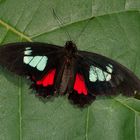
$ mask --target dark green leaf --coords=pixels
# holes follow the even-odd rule
[[[121,63],[130,69],[140,78],[140,31],[140,1],[124,0],[77,0],[35,0],[0,0],[0,40],[1,44],[20,41],[39,41],[51,43],[63,46],[65,42],[69,39],[63,30],[59,26],[57,20],[53,17],[52,7],[56,12],[57,16],[61,18],[64,24],[62,25],[65,30],[70,33],[71,38],[76,41],[79,49],[97,52],[107,56]],[[140,140],[140,101],[133,98],[130,98],[119,96],[112,98],[105,97],[99,98],[90,106],[82,110],[71,105],[68,101],[66,97],[62,98],[62,97],[57,98],[53,101],[50,101],[45,104],[33,96],[33,92],[28,89],[28,83],[27,81],[13,75],[2,69],[1,68],[0,77],[0,140],[79,140]],[[81,35],[81,31],[87,23],[87,27]]]

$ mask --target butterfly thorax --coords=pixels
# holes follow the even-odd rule
[[[77,51],[77,48],[75,44],[71,41],[67,41],[65,45],[65,49],[66,57],[71,58],[74,56]]]

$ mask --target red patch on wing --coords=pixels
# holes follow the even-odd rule
[[[43,85],[45,87],[49,85],[53,85],[54,81],[54,77],[56,72],[56,69],[52,69],[54,70],[49,71],[42,79],[36,82],[37,85]]]
[[[77,94],[82,94],[87,95],[87,90],[83,76],[80,74],[76,74],[76,77],[74,85],[74,90],[75,90],[79,93]]]

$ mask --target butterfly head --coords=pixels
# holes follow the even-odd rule
[[[67,54],[70,55],[74,54],[75,52],[76,54],[77,49],[76,44],[75,44],[71,41],[67,41],[65,45],[65,49]]]

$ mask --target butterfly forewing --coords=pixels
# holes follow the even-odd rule
[[[39,42],[33,43],[26,42],[24,43],[14,43],[1,46],[0,51],[0,55],[1,59],[0,60],[0,64],[6,68],[10,71],[22,76],[29,77],[32,82],[31,88],[35,89],[37,92],[39,96],[48,97],[46,96],[53,95],[54,93],[54,83],[58,73],[59,69],[61,65],[63,56],[62,47],[57,46],[44,43],[37,43]]]
[[[118,63],[104,56],[97,54],[83,51],[79,51],[79,56],[82,59],[81,64],[85,67],[84,70],[86,74],[85,75],[86,82],[90,91],[96,95],[114,95],[119,94],[120,91],[122,93],[127,96],[133,95],[134,97],[135,93],[140,91],[140,80],[129,70],[125,67]]]
[[[58,59],[60,53],[58,52],[61,52],[61,47],[53,45],[51,45],[43,43],[31,43],[25,42],[27,43],[14,43],[6,45],[1,46],[0,51],[1,60],[0,58],[0,64],[7,68],[8,70],[20,75],[35,74],[34,76],[39,77],[41,77],[45,70],[46,73],[46,70],[50,69],[50,67],[54,67],[56,62],[54,61],[57,59]]]

